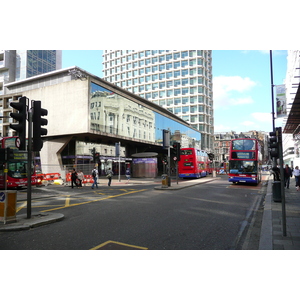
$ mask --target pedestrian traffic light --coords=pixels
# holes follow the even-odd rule
[[[278,134],[278,130],[269,133],[269,145],[270,157],[273,158],[279,158],[279,147]]]
[[[175,142],[173,145],[173,147],[175,150],[175,155],[177,159],[177,161],[180,161],[180,150],[181,144],[179,142]]]
[[[168,164],[167,158],[165,156],[162,160],[162,163],[166,165]]]
[[[26,101],[26,97],[20,97],[18,102],[12,102],[11,101],[10,106],[15,109],[18,110],[18,113],[10,113],[10,116],[14,119],[18,121],[18,124],[10,124],[10,128],[11,128],[17,132],[20,140],[20,143],[19,150],[26,150],[26,122],[27,116]]]
[[[34,101],[33,104],[33,115],[32,119],[33,127],[33,151],[39,151],[41,150],[43,146],[43,142],[42,137],[43,135],[47,135],[47,129],[40,126],[44,126],[48,124],[48,120],[41,117],[43,116],[47,116],[49,112],[45,109],[41,108],[41,101]]]

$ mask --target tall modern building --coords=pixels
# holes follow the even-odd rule
[[[61,69],[62,65],[62,50],[0,50],[0,95],[5,94],[5,90],[4,85],[7,83],[21,80],[41,74]]]
[[[192,127],[200,131],[202,138],[202,149],[209,151],[213,151],[214,121],[212,75],[212,50],[104,50],[103,55],[103,65],[104,79],[167,109],[192,125]]]
[[[17,95],[8,97],[4,96],[8,93],[6,86],[4,85],[14,82],[23,80],[41,74],[57,70],[62,68],[62,50],[0,50],[0,115],[7,118],[0,119],[0,136],[11,136],[13,133],[12,129],[6,126],[3,132],[3,125],[8,124],[13,122],[12,118],[8,118],[9,115],[12,110],[10,106],[10,102],[18,99]]]

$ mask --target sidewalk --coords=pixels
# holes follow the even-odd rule
[[[282,202],[274,202],[272,196],[272,182],[271,175],[268,184],[264,208],[259,247],[259,250],[300,250],[300,191],[297,193],[295,186],[295,179],[291,177],[291,181],[289,189],[285,189],[285,199],[286,221],[286,236],[283,236],[282,219]]]

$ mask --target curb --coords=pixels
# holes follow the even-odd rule
[[[272,186],[270,183],[270,178],[268,181],[267,193],[266,193],[264,209],[263,214],[263,218],[261,227],[261,231],[259,245],[259,250],[273,250],[272,235],[273,235],[272,224],[272,210],[271,206],[272,196]]]
[[[11,223],[0,225],[0,232],[3,231],[10,231],[27,230],[31,228],[37,227],[56,222],[62,220],[64,217],[64,215],[59,213],[34,213],[36,214],[32,214],[30,219],[27,219],[27,214],[24,214],[17,216],[17,221],[13,223]]]

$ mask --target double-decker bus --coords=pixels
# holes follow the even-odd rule
[[[240,138],[231,140],[229,158],[229,182],[236,183],[249,183],[258,184],[261,180],[261,174],[262,156],[259,142],[257,139],[249,138]]]
[[[12,159],[11,157],[6,161],[0,161],[0,189],[22,188],[22,187],[27,186],[27,173],[28,167],[27,152],[23,151],[19,151],[15,144],[16,140],[16,137],[2,137],[0,140],[0,148],[4,149],[8,148],[12,149],[14,154]],[[34,166],[32,162],[31,169],[31,181],[32,185],[37,185],[37,178]],[[6,179],[6,184],[4,183]]]
[[[202,150],[194,148],[181,148],[180,155],[180,160],[178,163],[178,173],[180,178],[198,178],[207,176],[209,172],[209,161],[208,156],[206,152]]]

